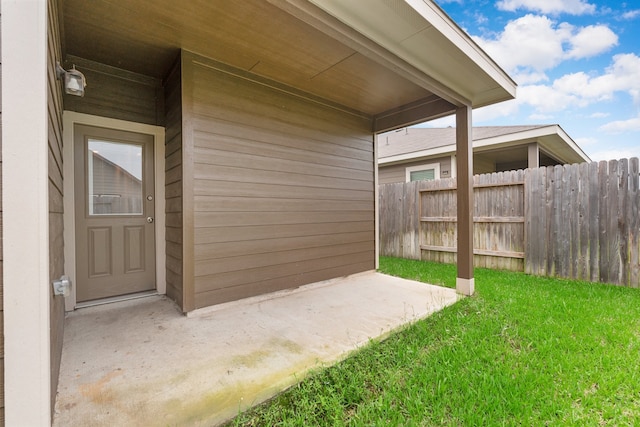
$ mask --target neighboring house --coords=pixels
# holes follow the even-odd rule
[[[479,174],[573,163],[590,162],[589,158],[559,125],[528,125],[524,126],[493,126],[472,128],[473,150],[473,174]],[[456,128],[425,128],[409,127],[378,135],[378,163],[380,184],[455,177]]]
[[[60,365],[65,312],[99,300],[144,292],[167,294],[184,313],[223,302],[374,269],[377,264],[375,134],[455,113],[458,130],[459,222],[458,291],[468,294],[473,292],[470,110],[515,97],[515,83],[432,1],[255,0],[204,2],[165,0],[90,1],[80,0],[1,1],[2,84],[2,265],[4,369],[2,403],[7,425],[49,425]],[[119,206],[119,213],[99,214],[90,207],[93,194],[88,152],[90,140],[119,144],[123,151],[139,152],[143,206]],[[81,98],[66,94],[55,68],[58,60],[66,70],[74,65],[87,77],[86,95]],[[69,296],[55,295],[51,282],[66,274],[74,283]],[[132,186],[133,168],[120,187],[108,190],[112,197]]]
[[[94,215],[129,214],[143,214],[143,190],[141,177],[136,176],[121,163],[107,159],[89,146],[89,162],[87,166],[89,187],[87,193],[90,200],[88,204],[89,214]],[[119,144],[108,144],[117,146]]]

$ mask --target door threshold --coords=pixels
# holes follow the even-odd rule
[[[145,291],[137,293],[100,299],[83,302],[76,304],[75,309],[85,308],[90,307],[112,303],[125,301],[142,298],[153,296],[160,295],[155,289],[150,291]]]

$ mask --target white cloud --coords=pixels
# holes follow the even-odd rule
[[[637,10],[628,11],[622,14],[622,18],[624,19],[631,20],[636,18],[640,16],[640,9],[635,9]]]
[[[580,97],[573,93],[560,91],[549,85],[531,85],[527,86],[523,86],[519,88],[517,98],[520,104],[526,104],[532,106],[537,113],[547,114],[553,112],[558,112],[573,106],[578,106],[581,101]]]
[[[565,22],[558,24],[545,16],[528,14],[508,23],[502,32],[492,38],[476,36],[472,38],[492,57],[509,72],[515,74],[523,74],[540,73],[556,66],[563,61],[569,59],[578,59],[591,57],[607,51],[618,43],[618,38],[611,29],[604,25],[594,25],[583,27],[577,27]]]
[[[590,115],[589,114],[589,118],[599,119],[600,118],[605,118],[610,116],[610,113],[601,112],[597,112]]]
[[[585,137],[579,138],[581,137],[577,138],[574,138],[574,141],[581,147],[583,147],[597,144],[599,141],[595,138],[589,137]]]
[[[583,0],[501,0],[496,3],[498,9],[509,11],[514,11],[521,9],[538,12],[552,14],[566,13],[575,15],[590,14],[595,13],[596,6]]]
[[[605,161],[612,160],[627,159],[640,156],[640,147],[634,149],[611,149],[601,150],[593,153],[588,156],[594,161]]]
[[[489,19],[484,15],[482,13],[476,12],[474,15],[476,22],[479,25],[483,25],[489,22]]]
[[[495,39],[490,40],[479,37],[473,37],[487,52],[491,56],[508,71],[515,71],[520,67],[541,71],[556,66],[564,55],[562,41],[568,37],[568,32],[563,28],[553,29],[553,23],[548,17],[530,15],[529,14],[508,23],[502,33]]]
[[[618,37],[612,30],[605,26],[601,25],[591,25],[580,29],[569,41],[572,47],[568,54],[569,58],[584,58],[591,57],[606,51],[610,48],[618,44]]]
[[[585,107],[596,102],[612,100],[617,92],[628,93],[640,105],[640,57],[634,54],[621,54],[613,57],[613,63],[600,75],[592,75],[582,72],[567,74],[557,79],[550,85],[540,84],[524,85],[518,88],[517,98],[519,103],[533,106],[536,113],[544,114],[561,111],[577,107]]]
[[[550,80],[546,73],[542,72],[531,71],[527,72],[528,71],[524,71],[516,74],[511,74],[512,78],[516,81],[518,85],[522,85],[538,83]]]
[[[528,117],[531,120],[541,122],[547,122],[554,119],[554,115],[543,114],[535,113],[537,114],[533,114]]]
[[[636,132],[640,132],[640,116],[631,119],[614,121],[608,123],[599,127],[599,131],[600,130],[604,132],[611,133]]]
[[[473,121],[474,125],[493,120],[497,118],[515,116],[519,109],[519,103],[517,99],[515,100],[511,100],[487,106],[473,110]]]

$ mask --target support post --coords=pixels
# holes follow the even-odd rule
[[[528,168],[531,169],[540,167],[539,162],[539,147],[537,142],[533,142],[528,145]]]
[[[473,158],[472,135],[472,107],[464,106],[457,109],[456,114],[456,153],[457,175],[457,268],[456,291],[463,295],[472,295],[474,291],[473,246]]]
[[[2,20],[1,36],[2,44],[2,186],[3,244],[4,372],[5,425],[10,426],[44,426],[51,424],[51,387],[50,302],[52,286],[49,280],[48,129],[47,42],[47,1],[15,1],[1,0]]]

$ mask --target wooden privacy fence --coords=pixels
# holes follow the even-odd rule
[[[474,261],[476,266],[522,271],[532,274],[555,276],[613,283],[636,287],[640,286],[640,199],[638,158],[626,160],[549,167],[474,176]],[[380,185],[380,254],[390,256],[446,262],[456,262],[456,179]]]

